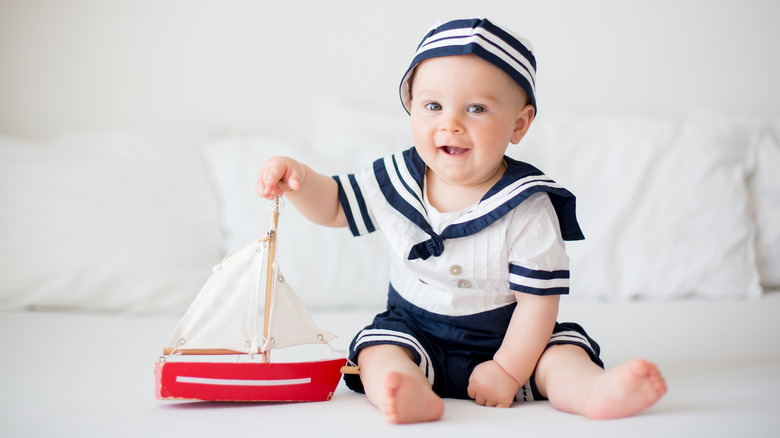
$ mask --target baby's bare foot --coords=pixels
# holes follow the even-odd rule
[[[427,386],[422,384],[412,377],[396,372],[391,372],[385,378],[385,400],[382,410],[388,422],[393,423],[414,423],[439,420],[442,416],[444,411],[444,402]]]
[[[667,389],[665,381],[657,367],[653,364],[641,359],[636,359],[620,365],[605,373],[595,385],[586,410],[587,417],[593,419],[610,419],[626,417],[637,413],[651,406],[666,393]]]

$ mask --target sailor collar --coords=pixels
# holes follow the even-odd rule
[[[531,196],[538,192],[545,192],[549,195],[559,220],[561,232],[564,240],[580,240],[584,238],[576,218],[576,199],[573,194],[556,183],[532,165],[504,156],[507,167],[502,177],[484,196],[481,200],[438,234],[433,229],[429,222],[428,214],[423,199],[424,176],[427,167],[414,147],[404,151],[375,161],[373,167],[375,177],[386,200],[392,207],[430,236],[428,240],[413,245],[408,256],[409,260],[421,259],[425,260],[431,256],[437,257],[442,254],[444,247],[444,240],[470,236],[491,225]]]

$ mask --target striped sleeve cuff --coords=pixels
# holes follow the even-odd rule
[[[569,270],[561,270],[549,271],[528,269],[514,264],[510,264],[510,290],[537,295],[561,295],[569,293],[569,282],[570,274]]]
[[[376,230],[368,212],[368,208],[355,176],[354,174],[333,176],[338,186],[338,194],[339,200],[348,222],[350,230],[354,236],[359,236],[368,234]]]

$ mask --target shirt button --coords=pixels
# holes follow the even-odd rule
[[[454,265],[450,267],[449,270],[452,275],[456,275],[456,276],[462,273],[462,269],[461,267],[457,265]]]
[[[467,280],[459,280],[457,284],[459,288],[470,288],[471,286],[470,282]]]

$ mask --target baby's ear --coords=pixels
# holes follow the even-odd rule
[[[527,103],[520,111],[515,122],[515,127],[510,142],[513,144],[518,144],[526,134],[531,125],[535,116],[535,109],[533,105]]]

